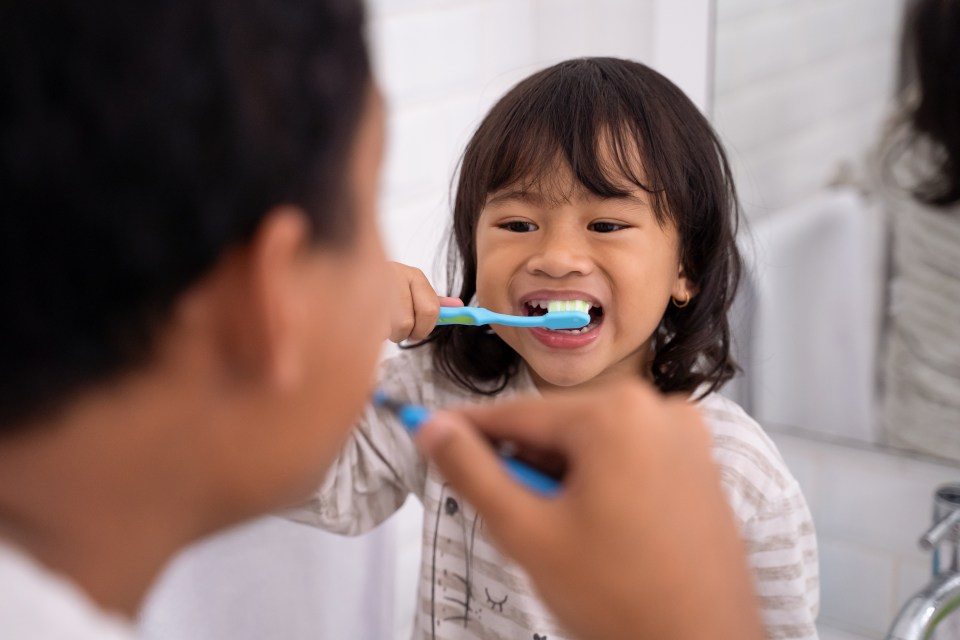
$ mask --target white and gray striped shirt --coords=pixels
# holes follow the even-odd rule
[[[285,514],[292,519],[344,534],[357,534],[371,529],[399,509],[410,492],[416,494],[424,504],[423,549],[414,637],[441,640],[468,639],[527,639],[562,640],[570,637],[539,600],[524,572],[501,554],[487,538],[482,520],[417,452],[401,425],[390,417],[368,410],[320,490],[308,504]],[[746,546],[769,638],[816,638],[815,619],[819,602],[817,552],[813,525],[804,497],[769,437],[737,404],[713,393],[698,404],[713,433],[715,458],[721,468],[724,485]],[[436,409],[471,402],[494,402],[520,394],[538,394],[525,368],[495,397],[472,395],[433,369],[429,347],[401,352],[383,363],[381,386],[390,395]]]
[[[890,300],[883,337],[882,372],[883,376],[882,423],[886,443],[960,461],[960,331],[960,206],[938,210],[907,198],[886,200],[892,233]]]

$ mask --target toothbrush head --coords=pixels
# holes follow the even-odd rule
[[[577,329],[587,326],[590,322],[590,317],[589,313],[578,311],[551,311],[544,315],[539,317],[541,321],[541,326],[551,329]]]

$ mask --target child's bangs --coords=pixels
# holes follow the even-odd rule
[[[648,142],[641,123],[635,122],[618,104],[604,105],[598,100],[571,104],[558,98],[562,93],[558,92],[542,103],[528,103],[522,112],[514,111],[511,125],[487,159],[490,169],[485,190],[487,195],[506,189],[535,193],[545,201],[557,203],[567,201],[580,189],[602,198],[625,197],[639,188],[651,194],[656,215],[662,222],[661,181],[649,159]]]

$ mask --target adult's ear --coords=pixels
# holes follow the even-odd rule
[[[310,225],[306,215],[299,207],[284,205],[271,210],[261,223],[250,244],[251,294],[251,308],[261,343],[263,371],[273,383],[284,389],[298,386],[303,375],[302,351],[299,346],[296,320],[300,312],[299,294],[303,293],[298,287],[303,260],[311,242]]]
[[[228,252],[206,280],[198,287],[208,295],[202,295],[204,312],[213,320],[211,329],[221,362],[230,377],[259,380],[288,391],[299,383],[303,374],[302,354],[297,347],[298,285],[301,281],[300,272],[311,241],[309,222],[303,210],[291,205],[282,205],[271,210],[263,219],[252,237],[247,243]]]

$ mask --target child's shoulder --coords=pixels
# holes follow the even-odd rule
[[[799,487],[774,443],[758,423],[735,402],[717,393],[711,393],[697,402],[697,406],[712,433],[714,457],[720,468],[724,483],[731,496],[735,512],[742,518],[748,517],[773,501],[782,500],[801,495]]]

